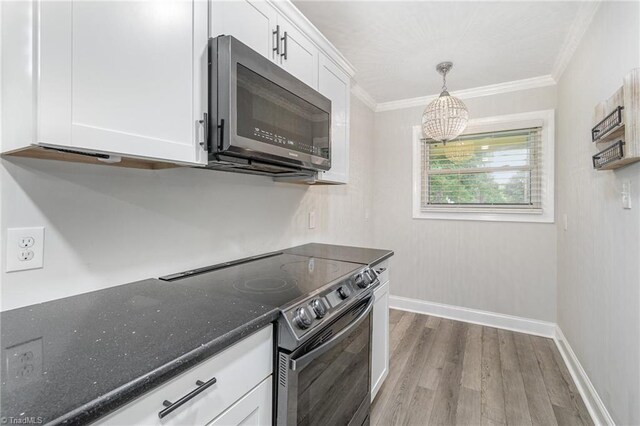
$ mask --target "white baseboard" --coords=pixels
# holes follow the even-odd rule
[[[558,349],[587,408],[595,424],[599,425],[616,426],[609,413],[575,354],[565,337],[560,328],[556,325],[556,336],[554,340]]]
[[[389,303],[390,308],[430,315],[456,320],[487,326],[504,329],[551,338],[555,338],[556,324],[554,323],[496,313],[456,306],[391,295]]]

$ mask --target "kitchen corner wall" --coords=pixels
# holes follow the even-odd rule
[[[554,224],[440,220],[412,219],[412,127],[420,124],[423,107],[376,113],[374,156],[374,212],[375,246],[394,249],[392,295],[541,320],[555,322],[556,314],[556,228]],[[472,118],[477,118],[556,108],[556,88],[553,86],[465,100]]]
[[[640,425],[640,163],[614,171],[593,171],[590,158],[597,151],[590,138],[595,105],[608,97],[621,86],[623,77],[633,68],[640,67],[640,2],[602,2],[602,3],[558,85],[557,143],[557,217],[568,216],[568,230],[562,228],[562,219],[558,220],[558,297],[557,322],[616,424],[625,425]],[[622,209],[621,194],[623,180],[631,181],[632,210]]]
[[[372,209],[373,154],[372,150],[374,114],[356,98],[351,99],[350,184],[341,186],[314,186],[274,183],[270,178],[184,168],[152,171],[27,159],[2,159],[0,166],[0,222],[2,231],[1,308],[5,310],[147,278],[276,250],[309,242],[325,242],[368,246],[372,244],[371,223],[365,217]],[[6,228],[45,225],[44,269],[5,273],[4,242]],[[316,229],[308,229],[308,213],[316,211]]]

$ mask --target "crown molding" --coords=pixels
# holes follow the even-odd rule
[[[556,81],[549,75],[542,76],[478,87],[450,92],[451,95],[462,99],[467,99],[494,95],[524,90],[556,85]],[[377,112],[408,108],[420,106],[425,106],[439,95],[435,94],[431,95],[380,103],[377,104],[375,110]]]
[[[377,104],[374,98],[361,86],[355,83],[351,87],[351,93],[366,105],[370,109],[375,112]]]
[[[354,67],[328,39],[324,36],[294,4],[289,1],[275,0],[269,0],[269,3],[281,13],[298,28],[301,32],[315,44],[339,66],[345,70],[352,79],[356,72]]]
[[[553,66],[551,75],[556,82],[559,80],[571,59],[593,19],[601,3],[601,0],[587,1],[582,3],[574,20],[571,25],[560,50],[556,58]]]

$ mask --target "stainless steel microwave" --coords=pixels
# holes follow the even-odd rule
[[[328,170],[331,166],[331,101],[272,62],[231,36],[218,36],[209,40],[209,118],[207,139],[209,156],[208,168],[274,176],[299,176],[312,175],[319,170]]]

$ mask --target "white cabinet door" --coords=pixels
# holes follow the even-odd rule
[[[269,325],[219,353],[143,395],[116,411],[97,421],[94,426],[144,425],[149,426],[202,426],[218,418],[266,379],[270,378],[273,372],[273,327]],[[199,387],[197,381],[209,382],[214,376],[217,381],[160,420],[158,413],[164,409],[164,400],[175,402]]]
[[[272,417],[272,377],[270,376],[259,385],[234,404],[217,418],[206,426],[267,426],[271,425]]]
[[[40,1],[39,44],[38,121],[37,143],[191,164],[206,163],[206,152],[199,142],[203,142],[203,128],[198,122],[207,110],[207,3],[201,0],[187,1],[175,0],[143,2],[139,1]]]
[[[222,1],[214,0],[210,3],[210,36],[215,37],[222,35],[231,35],[257,52],[270,59],[280,61],[273,50],[276,45],[276,37],[275,32],[277,24],[277,12],[268,2],[257,0]]]
[[[350,78],[344,71],[324,55],[320,54],[318,85],[318,91],[331,100],[332,104],[331,125],[331,133],[332,139],[331,144],[331,170],[317,173],[319,182],[336,183],[347,183],[349,175],[349,125],[350,103]]]
[[[389,280],[376,289],[374,292],[373,322],[371,368],[371,399],[372,402],[385,379],[388,373],[389,365]]]
[[[319,50],[309,39],[283,16],[278,16],[278,22],[280,34],[279,60],[276,61],[287,71],[314,89],[318,89],[318,72]]]

